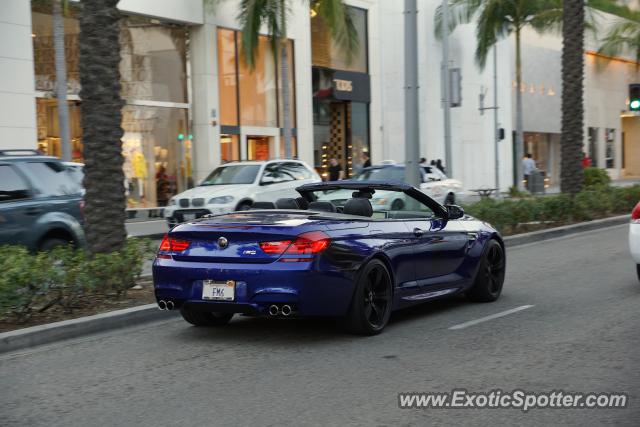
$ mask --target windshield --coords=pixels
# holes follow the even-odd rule
[[[260,165],[230,165],[216,168],[207,178],[202,181],[201,186],[216,185],[245,184],[253,184],[260,169]]]
[[[356,177],[356,180],[361,181],[370,181],[374,180],[387,181],[393,181],[404,182],[404,168],[398,167],[385,167],[383,168],[379,168],[365,169],[361,174]]]

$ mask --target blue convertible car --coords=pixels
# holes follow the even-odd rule
[[[455,205],[443,206],[412,186],[400,183],[342,181],[304,185],[298,188],[300,198],[256,203],[251,210],[202,218],[176,226],[163,239],[153,266],[155,296],[161,309],[179,309],[185,320],[197,326],[217,326],[226,324],[235,313],[276,317],[301,316],[323,316],[342,317],[352,332],[363,334],[377,334],[384,328],[394,310],[452,294],[463,293],[472,301],[493,302],[500,296],[505,274],[505,253],[503,241],[498,232],[487,224],[465,215],[461,208]],[[388,197],[392,194],[405,200],[402,210],[373,210],[370,200],[381,195]],[[344,189],[352,190],[352,197],[344,201]],[[340,195],[336,201],[330,200],[333,192]]]

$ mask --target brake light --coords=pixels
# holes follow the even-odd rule
[[[260,247],[265,253],[278,255],[282,254],[291,255],[311,255],[319,253],[325,250],[330,245],[330,237],[321,231],[314,231],[299,235],[293,242],[288,240],[284,241],[260,242]]]
[[[638,203],[634,208],[631,214],[631,221],[634,222],[640,222],[640,203]]]
[[[281,254],[288,248],[292,241],[275,241],[273,242],[263,242],[259,243],[261,250],[267,254]]]
[[[190,242],[186,240],[182,240],[169,237],[165,235],[159,246],[159,251],[166,252],[182,252],[189,248]]]

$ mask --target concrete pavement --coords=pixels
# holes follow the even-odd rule
[[[366,338],[344,335],[333,323],[320,320],[281,320],[237,318],[224,329],[196,329],[179,320],[168,320],[44,346],[29,351],[0,355],[0,409],[2,425],[140,425],[395,425],[636,425],[640,415],[640,329],[640,287],[626,247],[626,225],[509,249],[507,279],[502,299],[493,304],[471,304],[460,298],[431,303],[395,314],[387,330],[379,336]],[[515,409],[446,409],[400,410],[397,405],[398,391],[449,391],[457,387],[477,391],[522,389],[537,392],[559,389],[588,392],[628,392],[630,403],[626,409],[535,409],[525,413]],[[449,328],[526,305],[533,307],[458,329]]]

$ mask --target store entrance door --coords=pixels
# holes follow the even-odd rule
[[[247,160],[269,160],[272,156],[272,137],[264,136],[247,136]]]

